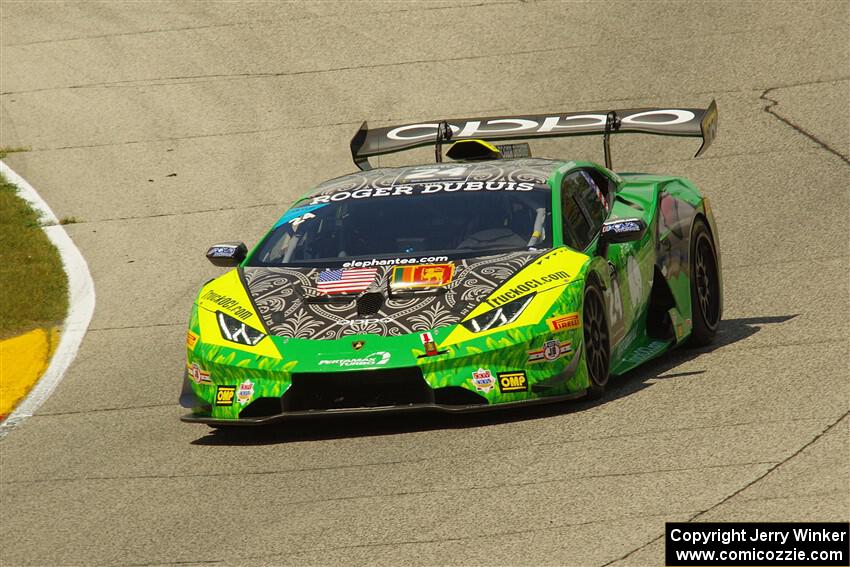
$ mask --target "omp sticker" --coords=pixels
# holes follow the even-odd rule
[[[547,319],[546,322],[551,332],[556,332],[575,329],[580,326],[579,314],[576,312],[575,312],[564,315],[557,316]]]
[[[498,373],[498,383],[501,394],[507,393],[528,391],[528,385],[525,371],[515,371],[513,372],[504,372]]]
[[[227,386],[221,385],[217,387],[215,403],[216,406],[232,406],[234,399],[236,388],[236,386]]]

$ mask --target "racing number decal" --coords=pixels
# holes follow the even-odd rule
[[[617,253],[612,254],[612,260],[608,262],[610,278],[610,284],[609,289],[605,291],[605,298],[608,303],[608,310],[611,345],[616,346],[636,322],[636,317],[646,300],[648,289],[644,282],[637,253],[637,249],[632,243],[616,244]]]
[[[467,167],[460,166],[446,169],[434,167],[426,167],[414,168],[404,175],[403,182],[423,181],[435,179],[439,178],[440,180],[463,179],[467,177]]]
[[[611,270],[610,286],[605,291],[606,298],[608,306],[608,320],[610,336],[610,342],[612,346],[617,344],[625,334],[624,312],[621,288],[619,284],[619,275],[616,270]]]

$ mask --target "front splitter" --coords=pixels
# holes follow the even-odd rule
[[[391,414],[418,413],[439,413],[462,414],[477,413],[556,403],[580,398],[586,396],[586,389],[578,392],[557,396],[496,404],[454,405],[422,404],[413,404],[398,406],[365,407],[351,408],[304,410],[288,412],[268,416],[233,419],[224,419],[188,414],[181,417],[181,421],[189,423],[201,423],[213,426],[258,426],[290,420],[317,418],[328,418],[338,416],[386,415]]]

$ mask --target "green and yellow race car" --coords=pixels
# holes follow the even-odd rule
[[[609,135],[627,132],[702,137],[702,153],[716,133],[717,111],[714,102],[706,109],[665,108],[464,119],[369,129],[365,122],[351,141],[352,156],[362,171],[322,183],[292,206],[249,253],[243,242],[212,245],[206,255],[214,264],[234,268],[203,286],[192,307],[187,338],[187,360],[180,403],[192,411],[181,419],[216,426],[260,424],[290,417],[348,413],[434,410],[460,412],[602,395],[609,380],[681,344],[705,345],[713,339],[722,315],[722,284],[717,229],[708,201],[692,183],[681,177],[612,172],[610,162]],[[531,158],[528,143],[495,144],[502,141],[585,134],[603,135],[606,167],[589,162]],[[412,167],[371,169],[369,157],[423,146],[434,146],[437,163]],[[450,146],[443,163],[442,146]]]

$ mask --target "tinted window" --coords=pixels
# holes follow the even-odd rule
[[[587,247],[599,231],[603,222],[607,215],[607,204],[605,195],[597,183],[587,171],[578,171],[570,174],[562,181],[562,213],[564,225],[564,239],[566,244],[578,250],[582,250]]]
[[[513,183],[500,185],[511,190],[465,189],[485,185],[457,182],[416,186],[407,193],[394,194],[393,188],[383,189],[381,193],[367,189],[352,191],[350,198],[326,197],[307,200],[285,215],[251,258],[250,265],[298,265],[325,264],[356,258],[451,256],[478,256],[494,252],[551,248],[551,192],[548,187]],[[442,184],[446,190],[433,191]]]

